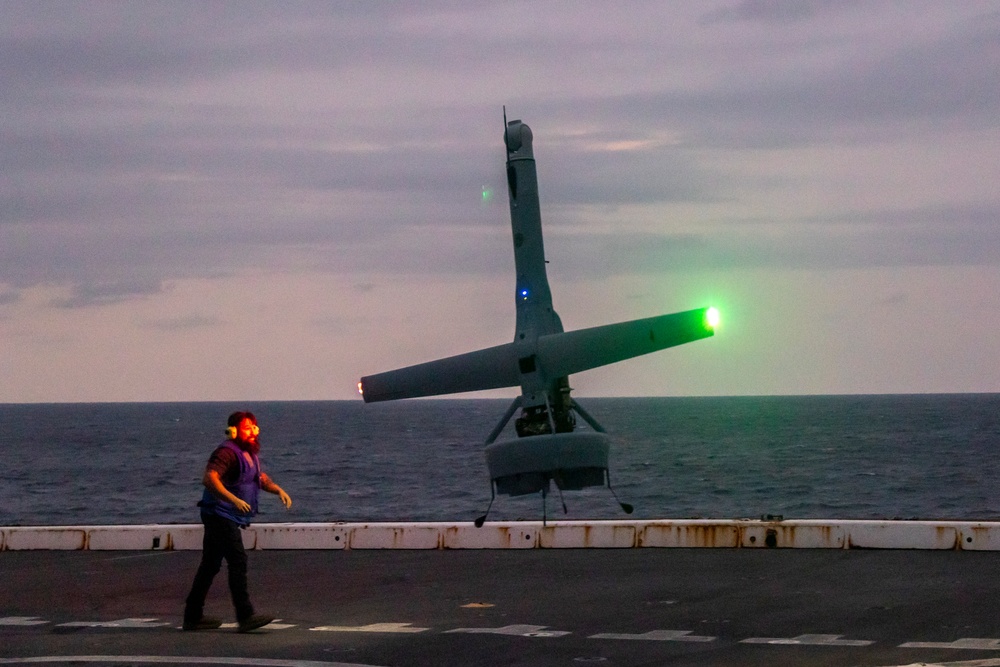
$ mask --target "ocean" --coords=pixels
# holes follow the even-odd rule
[[[197,523],[203,468],[211,451],[222,440],[226,417],[235,409],[250,409],[259,417],[264,469],[293,497],[293,507],[286,511],[275,496],[263,494],[258,522],[472,521],[486,509],[491,497],[482,444],[509,404],[507,400],[407,400],[367,405],[360,401],[208,403],[0,404],[0,526]],[[757,518],[770,514],[787,518],[928,519],[1000,520],[1000,394],[578,399],[612,436],[610,478],[620,499],[636,507],[630,518]],[[555,488],[546,503],[548,519],[627,519],[606,487],[564,493],[565,513]],[[490,520],[538,520],[543,516],[542,496],[496,497]]]

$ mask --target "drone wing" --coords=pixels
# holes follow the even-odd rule
[[[372,402],[447,394],[516,386],[520,384],[517,359],[513,344],[505,344],[360,378],[359,389],[366,403]]]
[[[365,377],[358,383],[365,402],[372,402],[502,388],[522,385],[522,374],[539,370],[550,380],[711,336],[714,332],[714,319],[710,307],[677,313],[566,332],[539,336],[533,353],[524,345],[505,344]]]
[[[714,316],[712,308],[704,308],[543,336],[538,339],[537,359],[548,377],[560,377],[624,360],[712,336],[714,332]]]

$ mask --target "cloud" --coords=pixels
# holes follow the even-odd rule
[[[212,316],[207,316],[200,314],[192,314],[182,316],[149,320],[143,325],[149,328],[167,332],[186,331],[194,329],[211,328],[219,324],[220,322],[219,318]]]
[[[823,270],[870,267],[1000,265],[1000,206],[994,207],[931,208],[886,212],[873,211],[814,218],[792,223],[739,220],[717,223],[699,232],[674,233],[666,225],[663,232],[633,231],[590,232],[577,230],[557,235],[548,244],[550,257],[559,256],[558,270],[573,277],[593,279],[606,275],[754,269],[758,268]]]
[[[605,244],[610,257],[646,257],[636,267],[692,264],[669,249],[677,246],[710,266],[822,257],[826,263],[913,261],[994,261],[982,244],[990,234],[959,214],[945,230],[919,231],[890,224],[882,230],[872,209],[867,239],[857,229],[811,250],[809,236],[790,223],[763,243],[744,242],[729,228],[607,235],[600,232],[615,210],[638,207],[667,224],[673,205],[691,203],[731,208],[721,217],[752,224],[758,213],[739,210],[740,184],[764,180],[776,199],[801,182],[787,174],[760,175],[727,164],[726,155],[839,144],[878,145],[994,130],[1000,117],[1000,27],[996,11],[933,21],[934,15],[860,3],[780,2],[774,0],[693,8],[637,6],[634,13],[571,11],[559,7],[445,2],[420,5],[226,3],[166,5],[24,3],[6,11],[11,21],[0,29],[0,170],[0,281],[21,287],[50,282],[71,285],[74,295],[59,305],[74,306],[147,296],[173,278],[233,275],[251,265],[267,270],[402,273],[443,271],[497,275],[510,269],[506,201],[479,202],[482,187],[504,192],[499,113],[502,103],[534,125],[546,229],[573,229],[581,246]],[[797,221],[812,225],[815,213],[806,210]],[[527,10],[531,21],[509,20]]]
[[[783,66],[742,72],[740,77],[702,90],[666,89],[627,94],[618,98],[599,96],[579,101],[569,117],[609,126],[646,127],[675,133],[681,148],[782,148],[820,143],[860,143],[883,142],[918,135],[981,130],[1000,127],[1000,20],[959,28],[935,39],[887,45],[881,53],[842,53],[841,59],[832,63],[804,64],[798,68]],[[567,109],[550,108],[554,115],[565,115]]]
[[[10,289],[0,289],[0,306],[9,305],[19,302],[21,298],[19,291]]]
[[[73,285],[72,293],[67,297],[54,299],[52,304],[60,308],[78,308],[96,305],[105,305],[117,303],[137,297],[144,297],[160,293],[162,289],[159,281],[147,281],[131,282],[123,281],[114,283],[85,283]]]
[[[856,3],[845,0],[744,0],[732,6],[721,7],[708,12],[702,19],[702,23],[706,24],[744,21],[781,24],[793,23],[814,18],[821,14],[845,9]]]
[[[992,180],[1000,140],[1000,11],[988,3],[719,0],[701,3],[551,3],[436,0],[421,3],[216,1],[203,3],[38,0],[0,5],[0,301],[23,381],[33,382],[30,396],[51,397],[65,377],[78,377],[73,396],[132,397],[166,379],[122,385],[122,367],[79,365],[100,344],[114,360],[121,343],[171,361],[186,355],[203,380],[184,377],[172,397],[246,391],[196,360],[223,358],[232,346],[205,348],[219,326],[241,331],[247,298],[266,304],[259,356],[288,395],[329,395],[326,381],[307,385],[319,364],[352,378],[363,359],[433,355],[429,342],[480,339],[500,330],[490,322],[514,278],[502,141],[502,109],[533,126],[550,277],[567,302],[585,284],[580,308],[601,314],[640,304],[645,285],[674,286],[705,277],[708,290],[741,289],[741,299],[759,301],[761,347],[809,358],[823,329],[799,346],[773,346],[767,310],[784,309],[793,290],[813,323],[858,306],[857,293],[910,314],[930,341],[926,324],[955,306],[939,276],[989,295],[1000,263],[999,203]],[[827,382],[799,358],[805,390],[852,388]],[[716,342],[740,347],[754,330],[749,320]],[[872,360],[853,365],[836,360],[836,376],[863,377]],[[895,358],[895,334],[873,359]],[[938,340],[961,346],[951,327]],[[50,348],[30,347],[44,333]],[[312,360],[293,372],[303,352]],[[44,358],[51,375],[35,373]]]

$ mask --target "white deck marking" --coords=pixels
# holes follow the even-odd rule
[[[13,616],[8,617],[0,617],[0,625],[5,626],[31,626],[47,624],[49,621],[42,620],[37,617]]]
[[[211,664],[265,667],[377,667],[377,666],[353,663],[255,658],[174,656],[122,656],[100,655],[81,655],[79,656],[49,656],[14,658],[0,658],[0,664],[51,663],[76,662],[109,663],[125,662],[132,663],[201,664]]]
[[[56,627],[84,627],[107,628],[129,628],[133,629],[142,628],[151,628],[171,625],[169,623],[163,622],[154,622],[159,619],[153,618],[127,618],[111,621],[83,621],[63,623]]]
[[[494,634],[542,638],[545,637],[559,637],[571,634],[569,631],[564,631],[544,630],[549,626],[526,625],[510,625],[497,628],[459,628],[446,631],[446,633]]]
[[[383,633],[417,633],[429,630],[431,628],[414,627],[409,623],[390,623],[377,623],[360,626],[321,626],[310,628],[311,631],[332,632],[360,632]]]
[[[105,559],[108,561],[114,561],[132,559],[153,557],[180,553],[177,551],[169,551],[163,550],[161,551],[157,551],[135,555],[118,556]]]
[[[265,629],[269,630],[281,630],[295,627],[295,624],[286,624],[279,622],[284,619],[275,619],[275,620],[257,629],[261,630]],[[222,629],[234,629],[238,628],[238,623],[228,622],[230,623],[224,623],[219,627]]]
[[[1000,639],[986,638],[962,638],[951,642],[910,642],[899,645],[900,647],[907,648],[937,648],[960,649],[987,650],[1000,650]]]
[[[895,666],[893,667],[1000,667],[1000,659],[983,659],[979,660],[927,663],[921,662]]]
[[[652,641],[671,641],[694,642],[707,642],[714,641],[717,637],[709,636],[698,636],[692,635],[690,631],[660,630],[655,630],[640,634],[603,633],[589,636],[593,639],[641,640]]]
[[[815,634],[805,634],[790,638],[749,638],[743,640],[739,643],[758,644],[785,645],[807,645],[830,646],[868,646],[874,643],[873,641],[861,640],[848,640],[838,639],[843,635]]]

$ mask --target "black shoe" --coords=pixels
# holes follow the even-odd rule
[[[218,619],[207,617],[202,617],[201,619],[194,621],[185,620],[182,627],[184,631],[212,630],[217,629],[222,625],[222,621]]]
[[[247,633],[267,625],[275,620],[274,617],[265,615],[259,615],[255,614],[245,619],[239,621],[238,626],[238,632],[243,633]]]

